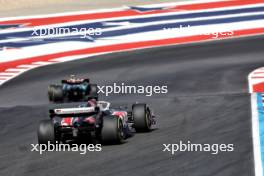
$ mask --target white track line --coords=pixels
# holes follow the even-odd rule
[[[8,72],[23,72],[29,70],[27,69],[13,68],[5,70]]]
[[[10,78],[12,76],[0,76],[1,81],[2,80],[6,80]]]
[[[0,72],[0,76],[13,76],[18,74],[16,73],[4,72]]]
[[[19,68],[30,69],[33,68],[38,67],[38,65],[20,65],[16,67]]]
[[[36,65],[46,65],[53,64],[55,62],[50,62],[40,61],[38,62],[34,62],[31,64]]]

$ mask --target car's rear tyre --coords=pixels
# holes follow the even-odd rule
[[[54,144],[56,141],[56,137],[54,125],[52,121],[53,120],[42,120],[39,125],[38,132],[38,143],[41,144],[48,144],[48,142],[49,140],[51,144]]]
[[[49,87],[48,85],[48,93],[49,101],[53,101],[53,92],[52,94],[54,87],[54,85],[50,85]]]
[[[147,104],[134,104],[132,107],[132,114],[134,122],[134,127],[137,132],[145,132],[150,131],[151,127],[151,115],[149,110],[146,105]]]
[[[89,96],[90,100],[91,98],[94,99],[98,100],[98,91],[97,84],[90,84],[90,89]]]
[[[122,121],[119,117],[110,115],[111,116],[108,116],[104,117],[102,130],[101,133],[102,142],[106,144],[119,144],[123,142],[124,138],[123,125]]]
[[[59,102],[63,101],[63,97],[64,97],[63,93],[63,89],[62,86],[58,85],[55,86],[55,84],[51,89],[51,97],[50,99],[55,102]]]

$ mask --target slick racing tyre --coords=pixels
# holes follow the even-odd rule
[[[151,115],[149,110],[146,105],[147,104],[134,104],[132,107],[132,114],[134,122],[134,127],[137,132],[145,132],[150,131],[151,127]]]
[[[53,101],[53,93],[54,85],[50,85],[49,87],[48,85],[48,93],[49,101]]]
[[[106,144],[119,144],[123,142],[124,138],[123,125],[122,121],[119,117],[110,115],[111,116],[108,116],[104,117],[103,121],[103,125],[101,133],[102,142]]]
[[[49,96],[51,101],[58,102],[63,101],[63,91],[62,86],[58,85],[53,85],[53,87],[52,85],[50,89]]]
[[[98,91],[97,84],[90,84],[90,88],[89,97],[90,99],[94,99],[98,100]]]
[[[39,125],[38,132],[38,143],[41,144],[48,144],[48,142],[49,140],[51,144],[54,144],[56,140],[55,137],[56,136],[55,131],[54,125],[52,121],[50,120],[42,120]]]

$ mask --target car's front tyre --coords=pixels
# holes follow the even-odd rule
[[[134,123],[134,127],[137,132],[145,132],[150,131],[151,127],[151,117],[150,110],[148,109],[146,104],[134,104],[132,107],[132,114]]]

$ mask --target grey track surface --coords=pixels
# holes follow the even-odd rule
[[[247,75],[251,70],[264,65],[263,37],[255,37],[209,43],[165,47],[113,54],[89,58],[77,61],[44,67],[28,72],[4,85],[0,89],[0,146],[0,175],[16,176],[40,176],[53,175],[70,176],[74,175],[113,176],[117,175],[136,176],[142,175],[153,176],[165,175],[190,176],[254,176],[253,161],[253,155],[251,137],[251,124],[250,97],[247,93]],[[103,152],[81,155],[76,152],[52,152],[41,155],[31,151],[30,143],[37,143],[36,131],[39,120],[46,118],[48,106],[46,94],[48,84],[55,82],[73,73],[82,76],[89,76],[91,80],[101,85],[116,82],[121,83],[143,85],[168,85],[169,93],[165,95],[154,95],[150,97],[131,95],[124,96],[114,95],[101,98],[118,103],[122,102],[129,103],[137,101],[144,101],[152,105],[158,117],[158,129],[146,134],[137,134],[123,145],[111,146],[103,146]],[[178,143],[180,139],[184,141],[189,140],[193,143],[233,143],[236,151],[229,153],[222,153],[214,155],[204,152],[177,153],[173,156],[163,151],[162,143]]]

